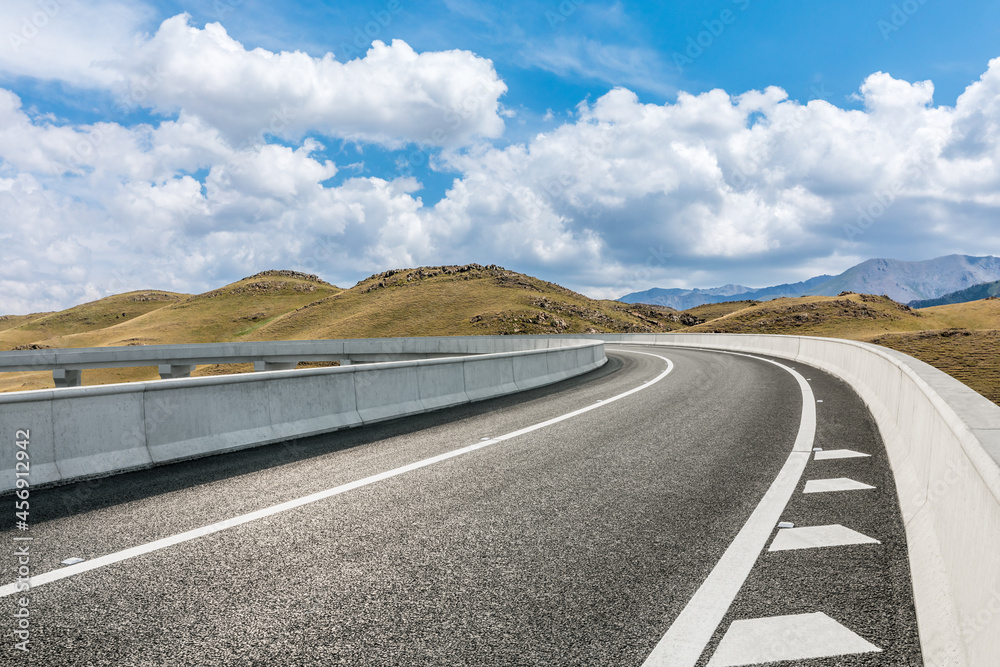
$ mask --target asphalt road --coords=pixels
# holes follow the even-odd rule
[[[58,570],[63,559],[75,556],[89,560],[242,515],[479,443],[484,447],[272,515],[31,589],[29,653],[14,649],[16,594],[3,599],[6,622],[0,664],[83,665],[641,665],[710,574],[789,458],[801,421],[803,395],[793,375],[767,361],[711,352],[646,347],[609,351],[609,364],[586,376],[527,393],[333,434],[31,493],[31,572]],[[844,525],[880,543],[760,553],[697,664],[706,665],[735,621],[821,612],[881,651],[795,661],[794,665],[921,665],[903,531],[893,481],[876,427],[860,399],[844,384],[820,371],[800,366],[818,400],[815,447],[866,452],[870,457],[809,462],[781,517],[800,526]],[[485,441],[612,398],[660,376],[667,362],[638,352],[660,353],[675,364],[671,374],[636,393],[551,425],[498,442]],[[16,577],[13,497],[4,496],[0,538],[8,550],[5,582]],[[875,489],[803,494],[807,481],[848,477]]]

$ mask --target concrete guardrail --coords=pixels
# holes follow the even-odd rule
[[[8,442],[0,452],[0,493],[14,489],[17,479],[15,431],[28,431],[31,487],[98,476],[312,435],[494,397],[546,385],[596,369],[606,363],[602,342],[538,337],[497,337],[351,340],[350,351],[369,354],[420,354],[438,357],[313,369],[272,371],[249,374],[172,379],[88,387],[73,387],[0,394],[0,422]],[[345,341],[297,341],[290,345],[265,346],[254,352],[274,353],[276,348],[298,358],[309,353],[326,354],[335,346],[342,355]],[[93,363],[105,363],[120,353],[121,348],[55,351],[54,355],[77,353]],[[194,358],[198,351],[188,349],[186,359]]]
[[[651,344],[733,351],[790,359],[823,369],[849,383],[867,404],[879,426],[893,470],[906,531],[920,636],[925,665],[972,666],[1000,665],[1000,407],[953,378],[913,357],[879,346],[852,341],[796,336],[680,333],[577,336],[602,340],[608,343]]]
[[[161,379],[188,377],[197,365],[216,364],[254,363],[254,371],[288,370],[295,368],[298,362],[339,361],[341,365],[444,357],[543,348],[549,344],[522,337],[496,336],[475,336],[471,337],[432,337],[239,342],[204,344],[135,346],[92,348],[21,350],[0,352],[0,372],[52,371],[56,388],[82,386],[82,370],[101,368],[157,366]]]

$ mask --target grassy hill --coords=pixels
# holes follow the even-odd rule
[[[148,313],[184,299],[187,295],[158,291],[138,291],[113,296],[87,303],[59,312],[24,316],[7,320],[14,326],[0,326],[0,349],[9,349],[26,345],[45,345],[49,347],[59,347],[45,342],[73,335],[82,335],[92,332],[101,332],[131,321]]]
[[[495,266],[465,265],[389,271],[371,276],[350,289],[314,302],[279,317],[256,330],[249,338],[257,340],[274,340],[371,337],[376,336],[417,336],[607,332],[646,332],[679,329],[682,325],[670,319],[671,309],[594,300],[557,285]]]
[[[0,350],[33,347],[89,347],[252,340],[276,340],[402,336],[678,331],[814,335],[869,341],[903,351],[946,371],[1000,404],[1000,300],[993,299],[914,310],[887,297],[846,292],[836,297],[819,296],[707,304],[679,312],[669,308],[591,299],[560,286],[498,267],[472,264],[396,270],[375,274],[349,289],[341,289],[310,275],[288,271],[266,271],[204,294],[188,295],[152,290],[117,295],[59,312],[0,318]],[[155,367],[85,370],[84,385],[158,378]],[[0,392],[53,387],[50,372],[0,374]],[[198,367],[195,376],[250,371],[250,364]]]
[[[863,294],[847,293],[837,297],[818,296],[776,299],[747,306],[690,328],[691,332],[750,333],[768,333],[825,336],[860,339],[886,331],[915,331],[928,328],[930,317],[886,297]]]
[[[888,347],[912,356],[946,372],[996,403],[1000,403],[1000,330],[946,329],[913,333],[885,334],[872,338],[869,342]]]
[[[916,310],[883,296],[846,293],[836,297],[815,297],[787,298],[735,308],[729,313],[686,329],[691,332],[764,333],[822,336],[866,341],[892,348],[913,356],[950,374],[1000,405],[1000,300],[992,299],[939,306]]]
[[[220,341],[382,337],[395,336],[669,331],[683,327],[671,309],[594,300],[557,285],[498,267],[472,264],[389,271],[369,277],[346,291],[310,275],[287,271],[266,271],[198,296],[146,290],[118,295],[54,313],[0,319],[0,349],[33,347],[61,348],[216,342]],[[83,374],[84,385],[153,379],[159,377],[154,367],[87,370]],[[0,374],[0,392],[53,387],[50,372]],[[199,367],[194,376],[252,370],[249,364]]]

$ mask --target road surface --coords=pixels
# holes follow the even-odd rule
[[[0,539],[8,546],[5,585],[17,577],[15,549],[29,544],[33,586],[28,593],[6,590],[5,664],[58,665],[699,665],[760,664],[781,658],[802,665],[921,665],[904,535],[892,476],[876,426],[856,393],[834,377],[806,366],[724,353],[645,346],[608,347],[609,364],[586,376],[521,394],[357,429],[31,493],[30,530],[17,531],[13,496],[4,496]],[[29,652],[15,649],[18,599],[27,596]],[[811,439],[806,417],[814,407],[815,423]],[[85,559],[79,566],[60,565],[70,556]],[[773,519],[795,524],[780,530]]]

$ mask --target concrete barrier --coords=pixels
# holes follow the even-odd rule
[[[53,436],[57,466],[61,479],[86,477],[99,474],[119,466],[127,469],[151,465],[150,453],[144,445],[119,436],[125,431],[117,429],[119,425],[142,424],[144,417],[143,395],[138,392],[121,392],[113,385],[81,389],[52,390],[48,401],[52,412]]]
[[[1000,408],[950,376],[909,356],[874,345],[845,340],[790,336],[684,333],[648,335],[590,335],[606,342],[664,345],[734,351],[785,358],[821,368],[849,383],[867,404],[879,426],[893,470],[908,543],[916,609],[925,665],[972,666],[1000,664]]]
[[[17,429],[29,429],[29,484],[36,486],[97,476],[317,434],[489,398],[547,384],[590,371],[606,363],[602,342],[530,337],[469,337],[356,341],[294,341],[283,344],[222,344],[205,351],[192,346],[144,354],[143,359],[177,366],[183,361],[223,355],[278,359],[283,353],[293,358],[322,354],[396,355],[409,354],[431,358],[314,369],[266,371],[252,374],[168,379],[146,382],[0,394],[0,422],[9,445],[0,449],[0,493],[14,489],[16,479],[14,442]],[[72,363],[135,363],[132,352],[113,349],[73,350]],[[514,360],[521,360],[519,381],[515,381]],[[57,355],[47,361],[70,363]]]
[[[15,372],[51,370],[64,374],[96,368],[158,366],[167,375],[180,376],[190,366],[221,363],[238,363],[285,364],[303,361],[330,361],[342,359],[354,359],[366,361],[391,361],[506,352],[520,352],[532,349],[546,349],[554,342],[553,337],[503,336],[469,336],[465,337],[434,337],[238,342],[209,344],[160,345],[94,348],[29,350],[0,352],[0,372]]]
[[[416,364],[404,362],[391,362],[380,365],[378,372],[356,374],[355,383],[359,414],[364,422],[379,421],[403,414],[415,414],[426,411],[420,399],[420,389]]]
[[[493,397],[518,392],[519,388],[514,379],[513,357],[506,354],[493,354],[481,356],[467,360],[463,366],[465,379],[466,392],[470,400],[481,400]]]
[[[3,462],[3,489],[8,490],[14,486],[15,476],[15,455],[17,450],[14,443],[19,439],[18,433],[26,430],[28,434],[29,469],[27,478],[32,485],[52,483],[62,479],[58,468],[52,415],[51,402],[44,394],[52,394],[52,390],[45,392],[31,392],[37,394],[37,398],[29,397],[24,394],[10,394],[10,398],[5,401],[0,416],[0,424],[3,428],[4,441],[0,447],[0,456]]]

